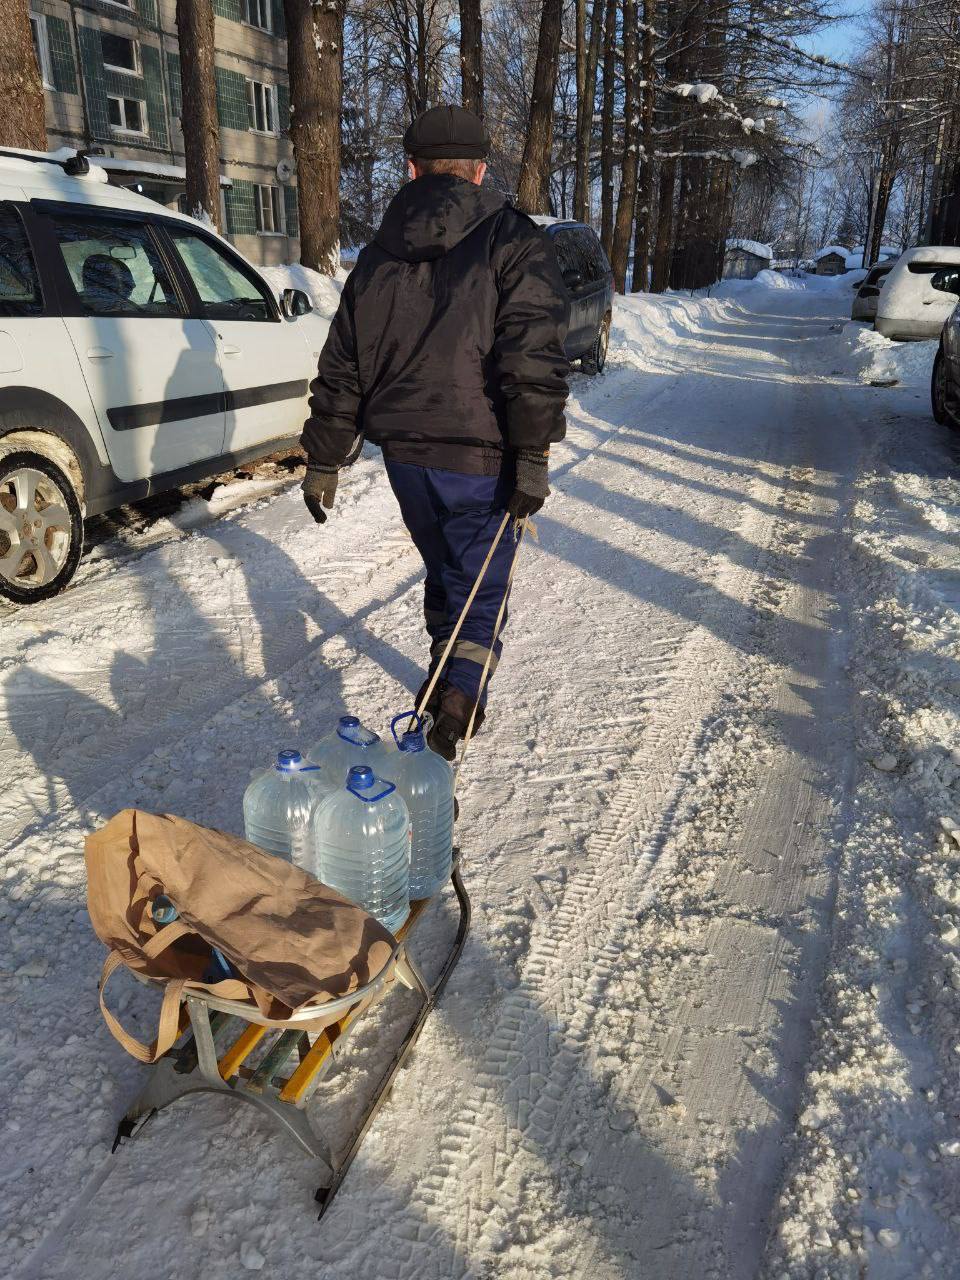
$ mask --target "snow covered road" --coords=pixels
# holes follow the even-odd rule
[[[321,1229],[312,1215],[310,1164],[250,1116],[209,1097],[171,1110],[108,1162],[115,1123],[142,1077],[101,1025],[94,991],[102,955],[83,908],[82,838],[90,827],[129,803],[239,831],[243,785],[279,746],[309,744],[346,708],[379,726],[408,704],[423,662],[418,564],[376,457],[365,458],[343,482],[333,521],[315,530],[294,491],[269,496],[200,530],[86,578],[63,597],[0,623],[0,813],[6,882],[0,912],[8,942],[0,995],[15,1014],[0,1030],[4,1077],[21,1081],[4,1099],[0,1245],[24,1278],[235,1277],[240,1269],[370,1280],[747,1277],[769,1275],[861,1275],[856,1247],[838,1251],[839,1218],[816,1254],[810,1233],[824,1228],[794,1186],[817,1175],[819,1157],[794,1128],[807,1089],[814,1008],[829,958],[841,965],[831,921],[844,840],[857,826],[860,690],[853,643],[863,602],[852,566],[851,519],[882,441],[878,394],[836,370],[839,290],[750,289],[719,300],[631,299],[620,304],[605,376],[576,380],[568,440],[555,454],[553,493],[518,572],[513,615],[491,699],[492,715],[463,772],[459,834],[476,926],[446,995]],[[316,1098],[314,1114],[342,1113],[364,1085],[363,1050],[378,1050],[374,1026]],[[905,1230],[896,1250],[878,1244],[882,1277],[919,1275],[926,1246]],[[901,391],[896,418],[916,432],[936,432],[914,391]],[[125,993],[122,1016],[146,1036],[154,1011],[140,989]]]

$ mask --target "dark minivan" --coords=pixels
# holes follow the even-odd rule
[[[570,298],[570,319],[565,351],[570,360],[580,360],[584,372],[594,374],[602,371],[606,359],[614,294],[614,285],[611,267],[598,237],[592,228],[579,222],[536,218],[553,242],[562,276]]]

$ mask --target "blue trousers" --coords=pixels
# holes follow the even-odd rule
[[[507,463],[498,477],[478,476],[387,460],[386,467],[391,487],[399,502],[402,517],[425,563],[424,617],[431,644],[431,661],[436,662],[441,656],[501,522],[514,487],[512,465]],[[515,548],[512,530],[508,525],[462,627],[442,678],[475,700],[480,691],[482,706],[486,693],[478,688],[490,647],[494,650],[489,675],[494,671],[502,649],[499,638],[494,641],[494,626],[504,595]]]

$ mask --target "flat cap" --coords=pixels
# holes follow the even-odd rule
[[[439,105],[424,112],[412,123],[404,134],[403,142],[406,155],[428,159],[451,159],[460,158],[482,160],[487,156],[491,145],[490,138],[480,118],[470,111],[458,105]]]

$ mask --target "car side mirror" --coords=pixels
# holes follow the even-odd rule
[[[281,310],[286,317],[292,319],[311,313],[313,309],[312,303],[308,295],[302,290],[294,288],[287,288],[282,291],[281,298]]]
[[[931,287],[939,291],[960,297],[960,269],[954,268],[944,268],[934,273],[930,278]]]
[[[564,282],[568,289],[573,289],[577,288],[583,284],[584,280],[583,274],[577,268],[569,268],[562,273]]]

